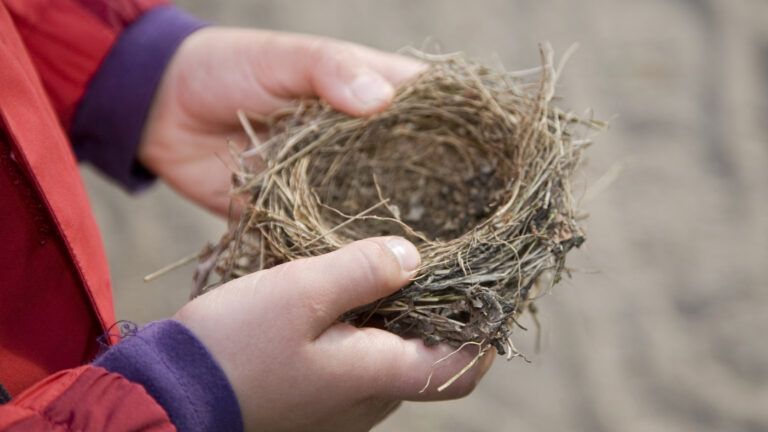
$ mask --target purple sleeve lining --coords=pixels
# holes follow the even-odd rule
[[[130,191],[137,191],[147,187],[155,177],[137,161],[137,152],[146,118],[167,64],[182,41],[191,33],[208,24],[173,6],[159,6],[148,11],[122,32],[89,84],[75,114],[70,131],[74,149],[79,160],[89,162]]]
[[[94,364],[121,375],[132,381],[143,385],[149,394],[166,410],[171,420],[179,431],[243,431],[243,426],[239,406],[235,395],[222,369],[200,341],[184,325],[172,320],[163,320],[148,325],[134,335],[126,337],[122,342],[105,352]]]

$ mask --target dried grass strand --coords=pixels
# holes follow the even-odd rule
[[[420,250],[423,263],[410,284],[391,296],[348,312],[339,319],[358,325],[379,325],[401,336],[419,335],[429,345],[445,342],[457,347],[481,343],[511,357],[522,356],[510,338],[519,318],[537,296],[536,284],[545,280],[545,292],[562,278],[566,254],[585,240],[570,182],[591,139],[586,133],[604,127],[602,122],[562,110],[554,105],[557,80],[575,47],[571,47],[557,64],[550,46],[541,45],[541,66],[515,72],[491,69],[466,59],[463,54],[426,54],[409,48],[404,51],[430,64],[425,72],[399,89],[390,108],[373,116],[358,119],[336,111],[322,101],[304,100],[265,119],[258,119],[267,131],[265,140],[260,143],[246,113],[238,114],[252,145],[239,154],[239,168],[233,176],[233,194],[246,205],[219,243],[204,250],[196,278],[195,296],[229,280],[288,261],[328,253],[358,239],[381,235],[399,235],[410,239]],[[208,282],[214,272],[219,280]]]

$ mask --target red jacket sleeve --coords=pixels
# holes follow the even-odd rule
[[[7,404],[0,406],[0,430],[5,431],[138,431],[172,431],[176,430],[166,413],[141,385],[131,382],[119,375],[96,366],[83,366],[78,368],[65,370],[51,376],[30,388]]]
[[[171,3],[167,0],[0,0],[4,2],[10,13],[40,75],[46,90],[65,128],[68,129],[76,107],[83,95],[87,84],[98,68],[121,32],[145,12],[156,6]]]

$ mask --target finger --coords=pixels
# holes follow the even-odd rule
[[[412,79],[420,73],[426,70],[427,64],[414,58],[408,57],[403,55],[385,52],[360,45],[352,45],[360,59],[394,85],[397,86],[407,81]]]
[[[413,59],[327,38],[271,32],[261,32],[259,42],[252,52],[255,77],[268,93],[283,103],[297,97],[318,96],[324,99],[335,108],[352,115],[366,115],[377,112],[388,106],[394,95],[394,86],[412,77],[423,69],[423,64]]]
[[[321,256],[293,261],[263,272],[258,280],[258,286],[271,287],[269,300],[277,304],[282,304],[293,319],[298,320],[308,331],[310,337],[315,338],[336,321],[340,315],[354,308],[387,296],[407,284],[420,262],[418,251],[411,243],[401,237],[378,237],[354,242],[338,250]]]
[[[426,347],[421,339],[405,339],[383,330],[371,328],[348,330],[341,324],[329,329],[317,342],[323,342],[341,356],[354,354],[359,359],[358,366],[354,372],[358,374],[357,381],[365,383],[366,387],[359,391],[370,391],[374,397],[386,397],[399,400],[429,401],[455,399],[469,395],[491,366],[494,356],[493,351],[489,350],[479,358],[480,350],[477,345],[466,345],[461,350],[445,345]],[[461,372],[464,368],[468,369],[451,384],[440,391],[439,388]]]
[[[354,115],[366,115],[380,111],[391,103],[395,92],[393,84],[388,81],[379,73],[367,65],[357,56],[355,51],[343,45],[328,43],[319,49],[318,64],[310,70],[310,79],[313,84],[314,92],[336,109]]]
[[[432,401],[456,399],[469,395],[474,389],[490,367],[495,355],[491,350],[483,353],[477,345],[466,345],[460,349],[446,345],[440,345],[436,347],[427,347],[421,340],[411,339],[402,341],[402,355],[397,357],[397,351],[391,351],[389,361],[391,379],[388,388],[391,392],[391,396],[404,400],[421,401]]]

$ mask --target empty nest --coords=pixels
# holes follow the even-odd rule
[[[546,45],[541,48],[542,66],[524,71],[511,72],[487,68],[460,55],[431,55],[410,51],[429,64],[428,70],[399,89],[390,108],[371,117],[357,118],[336,111],[320,100],[305,100],[266,119],[258,119],[267,132],[267,139],[258,144],[249,123],[244,124],[253,141],[249,148],[235,156],[240,166],[233,176],[234,196],[242,201],[244,209],[218,244],[207,246],[200,256],[194,296],[229,280],[291,260],[328,253],[361,238],[395,234],[412,240],[421,253],[422,263],[411,283],[390,297],[345,313],[340,319],[360,326],[373,322],[399,335],[421,337],[428,345],[444,342],[457,346],[468,343],[495,348],[500,354],[517,355],[511,336],[520,314],[532,306],[532,301],[562,277],[567,252],[584,243],[570,181],[590,140],[583,137],[588,130],[603,126],[590,118],[582,118],[552,105],[560,66],[554,66],[552,50]],[[219,276],[215,282],[208,281],[214,272]]]

